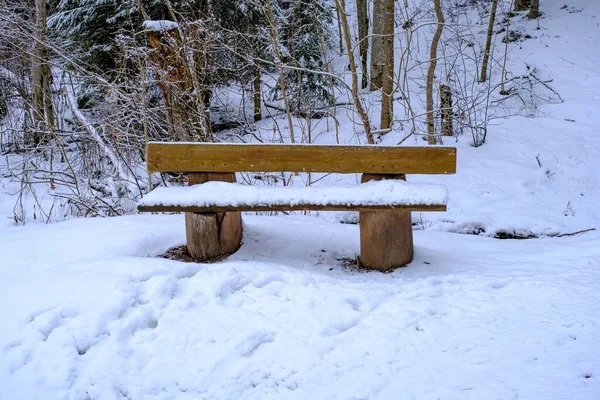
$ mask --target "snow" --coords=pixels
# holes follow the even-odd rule
[[[357,271],[343,262],[359,254],[359,226],[339,223],[331,214],[266,216],[244,215],[244,244],[232,257],[214,264],[180,263],[155,256],[185,242],[183,215],[139,215],[105,219],[81,219],[45,225],[38,219],[18,228],[10,221],[19,185],[0,177],[0,399],[385,399],[598,399],[600,391],[600,213],[598,122],[599,88],[598,13],[595,1],[582,1],[563,10],[564,1],[548,0],[541,5],[545,17],[539,21],[516,20],[512,26],[535,36],[511,49],[510,68],[530,62],[542,68],[566,102],[543,106],[536,117],[520,116],[494,122],[484,147],[472,148],[464,136],[459,138],[458,173],[451,176],[420,176],[415,180],[449,185],[448,213],[415,213],[415,260],[407,267],[388,274]],[[565,234],[592,228],[597,230],[578,235],[527,240],[500,240],[490,237],[501,231],[540,235]],[[345,185],[357,177],[331,177],[318,183]],[[356,136],[347,125],[340,125],[342,142]],[[24,199],[29,207],[47,199]],[[333,136],[320,135],[321,143],[334,142]],[[394,144],[394,131],[384,140]]]
[[[179,28],[179,24],[173,21],[165,20],[148,20],[143,22],[143,27],[148,30],[158,32],[162,32],[174,30]]]
[[[317,186],[299,187],[292,186],[284,187],[264,186],[260,187],[235,183],[217,182],[209,182],[189,187],[159,187],[152,191],[139,202],[139,206],[149,206],[168,205],[205,207],[216,206],[246,206],[250,207],[261,206],[293,205],[304,204],[318,206],[400,206],[423,205],[443,205],[447,203],[448,196],[446,188],[441,185],[422,183],[411,183],[403,181],[385,180],[367,182],[363,184],[350,186],[324,187]]]
[[[315,144],[317,143],[294,143],[293,147],[316,146],[339,147],[374,147],[366,143],[358,143],[350,145],[339,143]],[[195,145],[199,145],[199,142],[171,142],[149,141],[148,145],[172,146]],[[259,144],[262,146],[276,147],[279,146],[290,146],[290,143],[276,143],[267,142]],[[243,146],[256,145],[257,143],[246,142],[242,143],[232,143],[226,142],[226,146]],[[222,145],[225,143],[215,142],[202,142],[201,146],[215,146]],[[377,144],[377,148],[397,148],[398,146],[394,144],[387,144]],[[435,148],[445,149],[454,149],[454,146],[448,146],[440,145]],[[406,147],[424,148],[422,146],[413,146],[407,145]]]
[[[144,398],[149,399],[371,398],[476,399],[487,398],[594,399],[600,389],[598,365],[600,346],[597,305],[600,300],[600,234],[524,241],[499,240],[441,232],[415,232],[416,256],[410,267],[388,274],[355,272],[342,267],[338,259],[355,256],[359,250],[357,225],[332,224],[319,218],[296,216],[244,216],[244,245],[235,255],[217,264],[188,264],[152,257],[184,241],[183,216],[148,215],[105,219],[83,220],[3,230],[0,251],[6,262],[0,267],[2,328],[0,335],[0,398],[82,399]]]

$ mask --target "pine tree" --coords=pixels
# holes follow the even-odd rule
[[[122,37],[132,38],[134,33],[142,30],[142,24],[146,16],[157,20],[169,19],[169,13],[163,0],[60,0],[53,15],[48,18],[48,28],[51,35],[58,39],[64,49],[69,53],[73,62],[88,70],[101,76],[109,82],[113,82],[123,71],[117,71],[117,67],[122,63],[119,59],[120,50],[117,38]],[[82,89],[87,93],[79,98],[80,106],[92,105],[102,99],[102,90],[87,81]],[[198,0],[177,0],[172,2],[183,15],[192,14],[199,8],[195,6]],[[137,73],[134,65],[128,65],[126,71],[133,75]],[[143,12],[139,9],[140,5],[144,8]]]
[[[333,34],[330,29],[333,25],[332,7],[329,1],[309,0],[279,0],[283,19],[281,28],[282,34],[282,43],[285,50],[284,63],[301,69],[287,71],[285,77],[290,89],[290,97],[292,101],[293,109],[304,112],[325,107],[331,103],[332,99],[329,80],[322,75],[310,72],[311,71],[325,71],[324,52],[330,48],[332,41]]]
[[[126,9],[121,2],[114,0],[63,0],[59,3],[57,12],[48,19],[48,26],[53,31],[54,35],[64,40],[67,48],[73,51],[72,53],[75,57],[74,61],[83,63],[87,68],[93,68],[98,71],[106,72],[113,71],[116,65],[116,53],[115,37],[120,30],[129,27],[132,15],[130,11],[136,10]]]

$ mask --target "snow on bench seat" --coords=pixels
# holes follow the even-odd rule
[[[417,211],[445,211],[448,199],[447,188],[442,185],[423,183],[414,183],[397,180],[381,180],[351,186],[329,187],[293,187],[255,186],[213,181],[187,187],[160,187],[145,196],[138,204],[138,210],[143,212],[164,211],[199,212],[241,211],[283,211],[306,210],[327,210],[334,211],[364,209],[401,209]]]

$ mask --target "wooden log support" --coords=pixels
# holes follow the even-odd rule
[[[186,212],[185,217],[187,246],[190,256],[199,261],[208,260],[231,254],[238,250],[241,244],[242,232],[241,212],[218,212],[196,213]],[[235,173],[212,173],[189,173],[189,185],[200,184],[209,181],[215,181],[236,182]]]
[[[388,271],[398,267],[406,266],[413,260],[413,241],[411,212],[404,210],[383,210],[379,211],[359,210],[361,264],[366,268],[382,271]],[[362,174],[361,183],[373,180],[396,179],[406,180],[405,174]]]

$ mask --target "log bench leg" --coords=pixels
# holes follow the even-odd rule
[[[231,254],[238,250],[241,244],[242,232],[241,212],[220,212],[218,213],[185,213],[186,235],[188,251],[191,257],[199,261],[207,260]],[[202,183],[209,181],[215,181],[236,182],[235,173],[189,173],[189,186]]]
[[[361,254],[361,263],[365,268],[385,271],[404,266],[411,262],[413,258],[413,237],[411,215],[411,211],[369,211],[359,211]],[[372,180],[395,179],[406,179],[404,174],[393,175],[387,174],[363,174],[361,179],[362,183]]]

